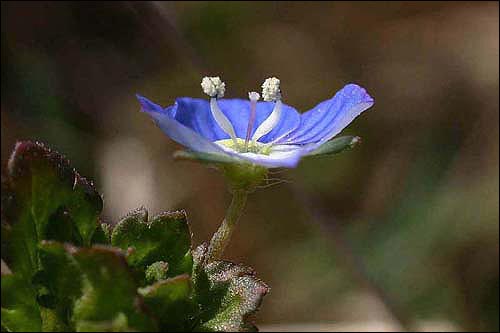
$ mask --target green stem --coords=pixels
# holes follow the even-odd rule
[[[205,259],[206,263],[219,259],[222,255],[226,247],[235,228],[236,224],[242,213],[248,196],[248,192],[243,190],[234,190],[232,201],[226,213],[225,218],[219,228],[213,236],[210,243]]]

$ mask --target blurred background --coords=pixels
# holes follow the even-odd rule
[[[287,181],[253,193],[226,255],[229,259],[251,265],[272,288],[256,319],[262,330],[312,329],[317,330],[499,330],[499,2],[87,2],[1,2],[1,158],[4,165],[17,139],[39,139],[67,156],[82,175],[94,180],[105,201],[104,220],[112,224],[132,209],[144,204],[152,214],[171,209],[187,209],[195,244],[210,239],[231,200],[220,173],[194,163],[173,160],[172,153],[180,147],[164,135],[139,108],[136,92],[166,106],[179,96],[203,97],[199,84],[203,75],[221,75],[227,84],[226,97],[246,97],[247,91],[258,90],[265,77],[280,77],[285,102],[304,112],[333,94],[347,83],[354,82],[366,88],[377,103],[342,133],[360,135],[364,142],[354,150],[330,158],[305,160],[296,170],[285,170],[272,176]]]

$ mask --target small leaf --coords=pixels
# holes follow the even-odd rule
[[[187,222],[186,215],[184,211],[162,213],[154,217],[148,222],[148,213],[143,207],[132,212],[120,221],[114,228],[111,239],[112,245],[130,251],[127,260],[130,265],[144,273],[148,266],[158,261],[162,261],[167,262],[169,267],[167,275],[170,277],[186,273],[190,273],[192,269],[192,261],[190,251],[191,236]]]
[[[1,212],[2,228],[2,257],[15,275],[2,280],[2,324],[6,328],[19,326],[37,330],[59,330],[67,328],[67,304],[57,297],[63,289],[68,290],[63,286],[55,286],[60,282],[51,281],[57,264],[53,268],[39,252],[39,240],[50,239],[64,242],[68,241],[78,244],[90,244],[90,240],[97,226],[97,218],[102,208],[102,199],[90,183],[78,174],[64,157],[39,143],[27,142],[18,142],[8,162],[5,178],[2,174]],[[15,295],[4,300],[4,284],[15,283],[14,290],[5,293]],[[43,271],[44,263],[52,268]],[[71,278],[78,281],[78,275]],[[23,296],[13,297],[21,292]]]
[[[224,261],[216,261],[204,264],[204,256],[206,252],[206,245],[202,245],[194,252],[194,267],[193,271],[194,297],[200,308],[199,324],[196,330],[207,331],[221,331],[225,332],[238,331],[256,331],[257,329],[250,321],[250,317],[258,310],[264,296],[268,293],[269,289],[267,285],[255,277],[253,270],[247,267]]]
[[[326,156],[336,154],[341,152],[345,150],[352,149],[361,142],[361,138],[357,136],[342,136],[328,141],[312,152],[307,155],[310,156]]]
[[[154,329],[154,323],[146,316],[142,307],[142,299],[137,293],[137,284],[122,253],[115,249],[101,246],[95,246],[91,248],[72,249],[71,251],[81,270],[85,276],[82,297],[77,300],[74,307],[73,319],[76,324],[76,331],[88,330],[94,324],[96,328],[107,322],[112,327],[116,326],[116,320],[123,314],[126,318],[126,327],[136,330],[149,330]],[[118,321],[123,324],[123,320]]]
[[[71,242],[75,244],[89,245],[93,234],[97,226],[97,217],[102,209],[102,199],[90,183],[78,174],[64,157],[39,143],[27,142],[18,142],[8,162],[6,178],[2,179],[2,224],[9,224],[1,229],[8,231],[7,236],[2,235],[2,257],[15,274],[20,274],[28,281],[38,269],[37,247],[40,240],[49,239]]]
[[[181,275],[174,278],[160,281],[150,286],[139,289],[139,293],[144,297],[144,303],[153,314],[158,318],[160,326],[160,331],[167,332],[175,332],[191,330],[192,326],[192,315],[196,309],[194,303],[190,297],[191,293],[190,277],[187,275]]]
[[[9,274],[10,275],[2,275],[1,280],[1,322],[2,326],[9,331],[15,331],[36,332],[41,330],[42,325],[39,308],[36,302],[36,292],[32,286],[24,280],[17,276]]]
[[[167,278],[168,267],[168,263],[162,261],[158,261],[147,267],[145,274],[146,281],[149,285],[149,283],[153,283]]]

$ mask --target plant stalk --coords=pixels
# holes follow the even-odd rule
[[[208,263],[212,261],[220,259],[229,242],[238,220],[242,214],[248,196],[248,192],[244,190],[235,190],[233,193],[233,197],[230,205],[226,213],[225,219],[211,239],[207,253],[205,257],[205,262]]]

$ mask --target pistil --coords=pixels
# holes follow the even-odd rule
[[[249,93],[250,105],[250,112],[246,135],[245,140],[244,151],[248,153],[248,146],[250,138],[251,133],[255,122],[257,101],[260,99],[260,95],[256,92],[251,92]]]

